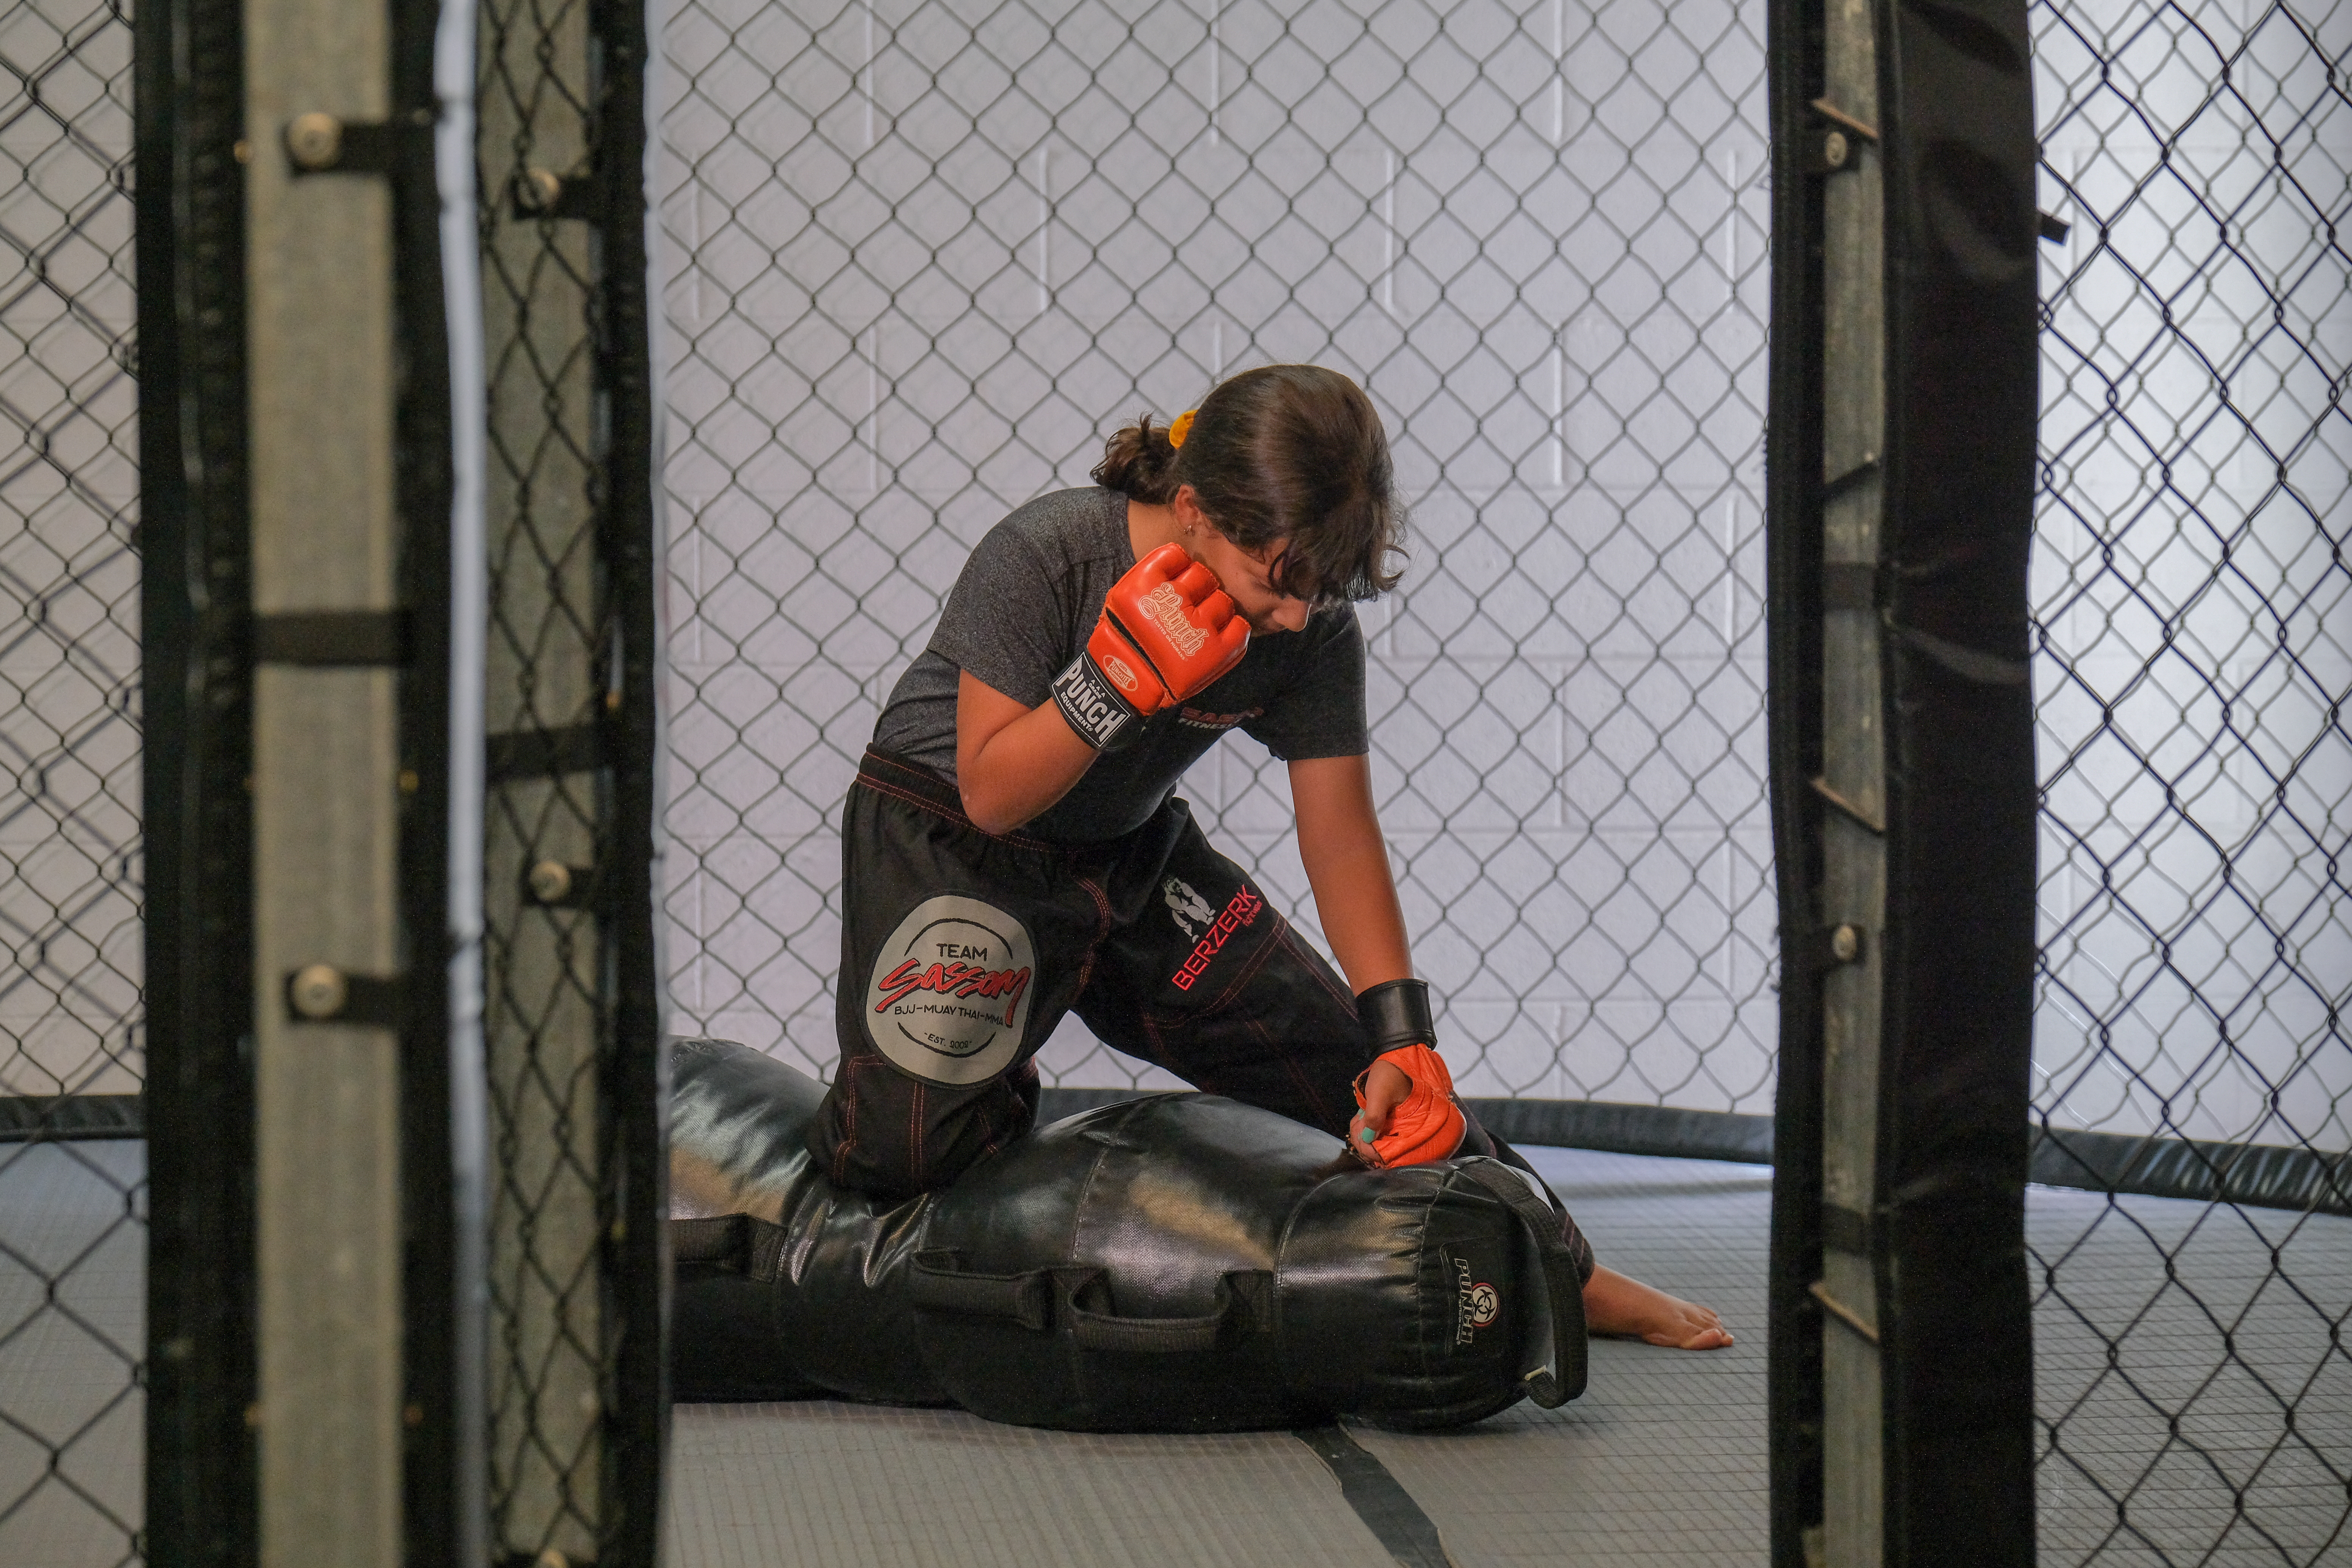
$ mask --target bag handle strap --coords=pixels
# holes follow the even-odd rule
[[[961,1255],[954,1250],[935,1248],[918,1252],[911,1260],[908,1276],[910,1302],[919,1310],[1010,1320],[1033,1331],[1043,1331],[1049,1326],[1052,1297],[1050,1272],[1044,1269],[1005,1276],[965,1271]]]
[[[986,1274],[965,1269],[961,1253],[944,1248],[919,1252],[910,1262],[909,1300],[920,1310],[1010,1321],[1031,1331],[1045,1331],[1057,1315],[1069,1325],[1073,1340],[1080,1348],[1122,1353],[1195,1353],[1217,1348],[1231,1331],[1271,1331],[1273,1321],[1273,1275],[1264,1270],[1230,1271],[1220,1278],[1213,1311],[1192,1318],[1123,1317],[1104,1310],[1109,1294],[1108,1271],[1086,1266],[1037,1269],[1016,1274]]]
[[[698,1218],[674,1218],[668,1222],[674,1263],[709,1263],[742,1275],[758,1283],[772,1283],[778,1278],[785,1233],[782,1226],[743,1213]]]
[[[712,1217],[672,1219],[669,1223],[673,1258],[677,1263],[726,1263],[733,1260],[741,1255],[745,1215],[737,1214]]]
[[[1538,1268],[1528,1274],[1542,1278],[1542,1312],[1529,1324],[1522,1363],[1522,1377],[1531,1399],[1541,1408],[1555,1408],[1580,1395],[1587,1386],[1588,1343],[1580,1279],[1558,1215],[1520,1172],[1489,1157],[1480,1156],[1459,1161],[1458,1172],[1504,1203],[1519,1221],[1524,1239],[1531,1245]]]
[[[1216,1349],[1232,1331],[1272,1331],[1273,1274],[1260,1269],[1225,1272],[1217,1282],[1214,1309],[1207,1314],[1187,1318],[1145,1318],[1119,1316],[1082,1306],[1082,1300],[1108,1296],[1107,1276],[1090,1270],[1091,1278],[1076,1283],[1066,1297],[1075,1342],[1081,1348],[1125,1353],[1198,1353]]]

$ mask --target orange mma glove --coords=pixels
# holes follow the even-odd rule
[[[1461,1147],[1467,1121],[1454,1099],[1450,1071],[1428,1042],[1433,1039],[1425,982],[1406,979],[1372,987],[1358,997],[1360,1016],[1370,1028],[1381,1060],[1402,1071],[1412,1084],[1408,1094],[1391,1110],[1386,1132],[1367,1138],[1372,1130],[1359,1124],[1348,1143],[1351,1153],[1375,1168],[1423,1163],[1449,1158]],[[1360,1111],[1365,1105],[1364,1084],[1369,1069],[1356,1079],[1355,1093]]]
[[[1053,698],[1076,733],[1100,751],[1129,733],[1138,721],[1195,694],[1229,671],[1245,655],[1250,631],[1213,574],[1172,542],[1150,552],[1114,584],[1085,650],[1053,682]]]
[[[1385,1053],[1378,1059],[1402,1069],[1412,1082],[1410,1093],[1391,1110],[1388,1132],[1366,1143],[1361,1138],[1371,1131],[1365,1127],[1349,1147],[1365,1163],[1377,1168],[1424,1163],[1449,1158],[1461,1147],[1467,1123],[1454,1098],[1451,1077],[1441,1057],[1425,1045],[1412,1045]],[[1360,1109],[1364,1105],[1363,1075],[1358,1075],[1355,1096]]]

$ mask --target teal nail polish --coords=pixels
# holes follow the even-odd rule
[[[1369,1128],[1360,1129],[1360,1137],[1366,1142],[1375,1142],[1375,1133]]]

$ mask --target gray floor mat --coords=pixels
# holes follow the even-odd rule
[[[2210,1568],[2352,1562],[2352,1219],[2035,1187],[2029,1192],[2028,1233],[2034,1272],[2040,1559],[2046,1565],[2194,1563]]]
[[[2035,1266],[2041,1541],[2044,1563],[2095,1568],[2195,1563],[2321,1568],[2352,1543],[2352,1366],[2343,1331],[2352,1303],[2352,1221],[2033,1187],[2027,1205]],[[1740,1339],[1731,1351],[1697,1355],[1597,1342],[1587,1396],[1555,1413],[1524,1405],[1464,1432],[1415,1435],[1350,1426],[1436,1524],[1459,1568],[1502,1568],[1591,1552],[1644,1564],[1760,1564],[1768,1558],[1764,1300],[1769,1173],[1763,1168],[1529,1148],[1612,1267],[1720,1310]],[[1009,1494],[986,1539],[951,1560],[858,1536],[853,1548],[814,1542],[777,1495],[764,1500],[772,1563],[966,1563],[980,1564],[1070,1561],[1021,1544],[1048,1527],[1072,1541],[1076,1517],[1125,1517],[1124,1470],[1031,1433],[1035,1465],[1088,1467],[1083,1488],[1032,1480],[1034,1518]],[[1222,1446],[1282,1457],[1280,1493],[1307,1499],[1298,1517],[1328,1520],[1337,1487],[1268,1439],[1091,1439],[1133,1457],[1181,1442],[1185,1463],[1156,1469],[1152,1506],[1185,1518],[1264,1518],[1260,1463],[1206,1464]],[[692,1550],[683,1526],[730,1460],[703,1451],[682,1423],[674,1494],[680,1524],[676,1568],[744,1561]],[[766,1406],[746,1421],[780,1434],[759,1439],[823,1464],[835,1406]],[[1146,1541],[1116,1535],[1121,1563],[1221,1562],[1178,1531]],[[980,1453],[1020,1451],[1021,1436],[970,1422]],[[830,1498],[868,1483],[853,1479],[820,1482]],[[1305,1532],[1318,1543],[1337,1539],[1320,1523]],[[1081,1560],[1111,1561],[1089,1544]]]
[[[1593,1243],[1599,1261],[1719,1311],[1738,1339],[1731,1349],[1699,1354],[1612,1341],[1595,1341],[1587,1394],[1554,1412],[1524,1404],[1471,1429],[1434,1434],[1391,1434],[1350,1424],[1360,1443],[1381,1459],[1437,1524],[1452,1559],[1463,1568],[1560,1563],[1565,1550],[1658,1566],[1764,1563],[1769,1554],[1764,1315],[1770,1172],[1763,1167],[1528,1147],[1522,1151],[1552,1184]]]
[[[2037,1188],[2028,1197],[2035,1271],[2042,1561],[2074,1568],[2190,1563],[2319,1568],[2352,1551],[2352,1367],[2344,1331],[2352,1304],[2352,1221]],[[671,1568],[1044,1564],[1384,1564],[1386,1560],[1316,1455],[1286,1434],[1193,1438],[1079,1436],[992,1426],[960,1414],[814,1404],[680,1408],[672,1465]],[[1530,1148],[1612,1266],[1720,1309],[1741,1339],[1731,1352],[1696,1355],[1598,1342],[1591,1393],[1559,1413],[1523,1406],[1464,1433],[1406,1436],[1352,1426],[1439,1527],[1459,1568],[1486,1568],[1602,1551],[1645,1565],[1764,1562],[1763,1286],[1769,1186],[1760,1168]],[[0,1561],[12,1568],[93,1568],[126,1562],[140,1505],[142,1412],[129,1364],[143,1349],[142,1144],[0,1145],[0,1407],[32,1434],[0,1424]]]
[[[673,1455],[671,1568],[953,1563],[982,1568],[1109,1563],[1160,1568],[1245,1563],[1386,1564],[1389,1559],[1341,1500],[1337,1481],[1303,1443],[1284,1434],[1208,1437],[1105,1437],[1021,1431],[957,1415],[816,1404],[679,1408]],[[1731,1351],[1695,1355],[1609,1342],[1595,1344],[1591,1392],[1557,1413],[1524,1405],[1464,1432],[1409,1436],[1349,1426],[1435,1522],[1460,1568],[1560,1560],[1564,1548],[1612,1551],[1648,1564],[1761,1563],[1766,1555],[1763,1291],[1769,1173],[1760,1168],[1532,1148],[1528,1156],[1557,1184],[1611,1265],[1723,1310],[1740,1340]]]
[[[1387,1559],[1370,1530],[1346,1507],[1329,1470],[1305,1445],[1285,1433],[1206,1436],[1110,1436],[1037,1431],[991,1424],[964,1414],[816,1402],[787,1405],[677,1407],[674,1426],[668,1568],[1363,1568]]]
[[[144,1215],[145,1144],[125,1141],[0,1145],[0,1562],[11,1568],[96,1568],[132,1561],[132,1531],[142,1519],[143,1397],[134,1383],[134,1365],[144,1353],[144,1230],[134,1216]]]

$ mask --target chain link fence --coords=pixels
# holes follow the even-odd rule
[[[2352,1364],[2343,1333],[2352,1300],[2351,1191],[2351,923],[2344,869],[2352,809],[2352,579],[2343,550],[2352,510],[2352,434],[2340,402],[2352,367],[2352,289],[2342,236],[2352,211],[2351,6],[2095,0],[2032,8],[2045,208],[2072,224],[2063,243],[2043,247],[2042,489],[2032,582],[2043,781],[2036,1108],[2047,1130],[2210,1142],[2191,1163],[2217,1172],[2242,1144],[2317,1173],[2319,1213],[2069,1193],[2038,1193],[2032,1212],[2045,1562],[2319,1564],[2352,1541]]]
[[[488,416],[485,882],[485,1016],[490,1148],[489,1512],[494,1560],[509,1563],[651,1563],[667,1410],[661,1378],[658,1134],[653,964],[632,944],[649,936],[648,847],[631,793],[650,767],[631,736],[650,731],[650,485],[633,500],[628,471],[643,472],[649,443],[641,314],[644,283],[630,277],[645,196],[632,146],[641,138],[641,32],[621,9],[485,1],[479,9],[478,159]]]
[[[595,541],[604,454],[596,437],[596,303],[601,274],[587,226],[554,214],[552,195],[533,181],[579,174],[590,155],[596,90],[590,78],[587,7],[492,4],[480,6],[479,191],[489,433],[486,515],[489,559],[485,727],[490,739],[485,852],[485,1021],[493,1184],[490,1198],[490,1525],[494,1553],[505,1558],[594,1560],[603,1512],[600,1427],[612,1392],[604,1380],[603,1059],[613,1047],[599,921],[585,898],[594,868],[608,858],[597,726],[604,715],[609,612]]]
[[[977,537],[1020,500],[1082,477],[1116,423],[1192,405],[1217,377],[1269,360],[1317,360],[1362,378],[1391,427],[1416,525],[1406,587],[1366,612],[1381,807],[1465,1092],[1768,1110],[1774,963],[1762,779],[1759,440],[1765,294],[1761,16],[1751,7],[1480,0],[1385,7],[698,0],[669,16],[657,198],[666,240],[673,642],[669,916],[678,1022],[830,1068],[840,799],[878,708]],[[2046,1128],[2300,1150],[2341,1173],[2347,1131],[2345,817],[2352,801],[2346,384],[2349,7],[2101,3],[2034,7],[2047,207],[2074,227],[2045,253],[2044,492],[2035,576],[2045,808],[2038,1105]],[[595,114],[584,9],[485,8],[483,179],[499,605],[492,632],[492,1054],[502,1209],[495,1436],[504,1551],[596,1554],[610,1370],[593,909],[531,889],[534,868],[598,865],[595,730],[612,667],[598,561],[597,245],[585,223],[519,206],[518,175],[583,174]],[[138,752],[129,14],[118,6],[41,0],[0,13],[0,229],[15,259],[0,314],[0,406],[20,434],[0,489],[0,1102],[22,1130],[139,1087]],[[2346,1541],[2352,1249],[2332,1216],[2125,1196],[2037,1193],[2043,1546],[2059,1561],[2319,1563]],[[39,1528],[91,1563],[130,1559],[138,1515],[138,1300],[100,1281],[109,1258],[144,1245],[135,1144],[0,1142],[0,1558]],[[1186,784],[1213,830],[1312,929],[1279,768],[1226,747]],[[1148,1081],[1071,1026],[1045,1064],[1071,1086]]]
[[[0,123],[0,227],[13,271],[0,300],[0,406],[16,446],[0,474],[7,535],[0,543],[0,919],[11,961],[0,982],[0,1093],[32,1097],[136,1091],[141,1075],[137,1026],[140,980],[137,485],[133,318],[130,17],[122,8],[49,0],[0,16],[0,56],[6,68]]]
[[[1225,0],[1117,6],[1087,0],[691,0],[670,15],[657,197],[667,241],[672,638],[669,939],[679,1026],[745,1041],[828,1073],[839,911],[838,806],[890,684],[919,648],[971,546],[1015,504],[1084,479],[1108,432],[1144,411],[1172,416],[1223,376],[1258,363],[1318,361],[1360,379],[1388,423],[1414,527],[1405,586],[1366,607],[1375,782],[1422,969],[1445,1006],[1440,1027],[1463,1091],[1769,1111],[1772,1089],[1774,950],[1762,724],[1760,440],[1766,298],[1761,10],[1686,1],[1598,8],[1554,0],[1299,5]],[[1197,765],[1183,790],[1216,837],[1314,931],[1281,767],[1228,745]],[[1160,1081],[1068,1023],[1045,1053],[1048,1081],[1095,1087]]]
[[[140,1510],[143,1314],[137,1273],[145,1254],[144,1151],[136,1143],[58,1140],[66,1133],[121,1130],[141,1081],[139,599],[131,165],[131,26],[126,6],[84,0],[34,0],[0,8],[0,238],[11,276],[0,285],[0,415],[12,448],[0,464],[0,1561],[62,1548],[77,1562],[116,1563],[133,1557]]]

